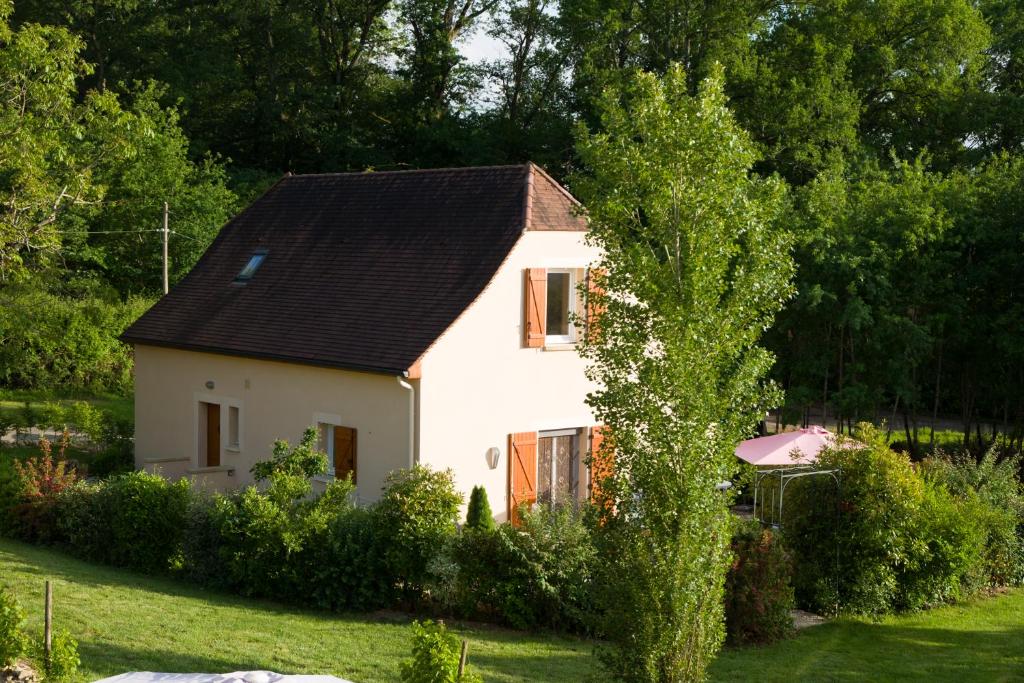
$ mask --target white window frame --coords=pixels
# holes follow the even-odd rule
[[[241,450],[242,428],[242,413],[240,405],[228,403],[227,408],[228,425],[225,449],[229,451],[239,452]],[[232,424],[232,413],[234,412],[237,418],[234,420],[235,440],[231,440]]]
[[[325,431],[323,436],[324,444],[324,451],[327,455],[327,468],[323,476],[331,479],[335,478],[336,474],[334,464],[334,428]],[[339,427],[346,426],[342,421],[340,416],[335,414],[318,413],[314,413],[313,418],[318,430],[318,441],[319,443],[320,430],[322,426],[327,425],[333,427]]]
[[[576,312],[576,291],[578,284],[576,280],[575,269],[569,268],[548,268],[546,274],[546,280],[553,274],[564,274],[568,275],[567,302],[567,311],[568,326],[566,335],[545,334],[545,344],[551,345],[564,344],[573,344],[576,340],[576,332],[573,318]],[[548,302],[546,299],[544,308],[545,322],[545,328],[547,328],[547,314]],[[546,281],[546,297],[550,297],[551,291],[550,284]]]

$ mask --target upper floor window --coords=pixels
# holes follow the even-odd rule
[[[524,341],[526,347],[557,347],[577,342],[579,337],[578,322],[585,319],[587,313],[585,296],[581,295],[581,284],[588,282],[586,268],[528,268],[526,272],[526,289],[524,319]]]
[[[576,294],[576,285],[573,271],[567,270],[549,270],[547,274],[546,319],[545,342],[550,343],[571,343],[575,341],[572,317],[575,308]]]

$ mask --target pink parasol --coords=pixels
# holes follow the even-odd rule
[[[819,451],[835,444],[835,435],[821,426],[811,426],[801,429],[747,440],[739,443],[734,454],[741,459],[756,466],[772,466],[816,463]]]

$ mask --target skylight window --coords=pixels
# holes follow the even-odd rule
[[[264,249],[253,253],[246,265],[235,278],[235,282],[245,282],[251,279],[257,270],[266,258],[267,253]]]

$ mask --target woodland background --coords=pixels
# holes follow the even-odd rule
[[[982,0],[304,0],[6,0],[0,36],[0,383],[9,390],[44,390],[85,394],[130,392],[131,357],[115,336],[159,295],[162,202],[170,203],[172,284],[186,273],[224,222],[283,174],[537,162],[561,180],[581,169],[573,133],[581,122],[595,128],[597,93],[633,78],[637,69],[661,73],[680,62],[693,89],[717,62],[723,65],[731,109],[759,146],[758,174],[779,176],[788,186],[787,209],[777,228],[795,234],[798,291],[767,336],[777,359],[774,375],[786,393],[781,422],[886,420],[902,429],[912,450],[927,449],[932,422],[953,420],[979,450],[996,440],[1019,450],[1024,425],[1024,0]],[[463,57],[465,42],[485,32],[501,49],[489,59],[471,63]]]

